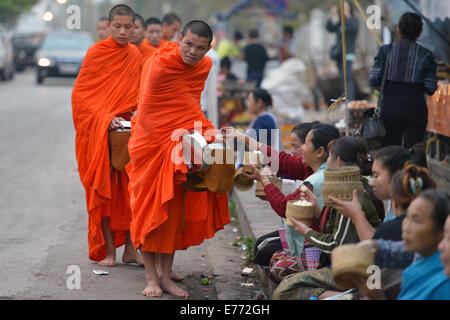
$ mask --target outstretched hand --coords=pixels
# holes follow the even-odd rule
[[[287,218],[293,225],[294,223],[295,231],[304,235],[312,229],[305,225],[305,224],[290,217]]]
[[[300,200],[305,200],[313,204],[314,208],[315,215],[316,217],[320,216],[321,210],[319,203],[316,196],[314,194],[308,187],[304,188],[301,188],[300,196]],[[305,189],[305,191],[302,190]]]
[[[356,189],[353,189],[352,201],[346,201],[340,200],[332,196],[329,196],[329,199],[335,204],[334,207],[339,213],[349,218],[354,219],[363,214],[361,205],[358,198],[358,194]]]
[[[256,180],[261,182],[263,177],[263,176],[260,170],[256,168],[256,166],[255,165],[251,165],[252,169],[253,169],[253,173],[249,174],[245,172],[243,172],[245,176],[249,178],[249,179]]]

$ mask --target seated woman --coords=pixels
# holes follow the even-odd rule
[[[262,267],[266,267],[269,266],[271,258],[276,251],[282,250],[282,245],[279,234],[279,230],[276,230],[260,237],[256,240],[254,252],[254,259],[255,263]],[[293,129],[290,136],[291,150],[291,155],[301,159],[301,148],[305,142],[306,136],[312,128],[313,123],[302,123],[296,125]],[[292,184],[296,190],[302,181],[300,180],[296,180]],[[287,183],[288,179],[283,179],[283,188]]]
[[[385,227],[390,228],[392,225],[398,225],[401,218],[397,219],[395,214],[390,190],[394,176],[409,162],[414,163],[421,167],[426,166],[426,159],[425,152],[418,145],[409,150],[399,146],[391,146],[380,149],[376,154],[372,168],[373,176],[373,190],[376,197],[380,200],[390,200],[390,209],[383,222],[386,223],[395,219],[395,221]],[[337,199],[331,198],[342,215],[350,218],[357,229],[360,241],[374,238],[376,230],[367,220],[364,216],[358,202],[341,201]],[[382,226],[376,237],[385,230]],[[431,187],[431,184],[426,184],[425,187]],[[397,239],[401,234],[397,233]],[[397,205],[397,210],[401,209]]]
[[[307,165],[313,169],[315,173],[303,180],[311,186],[318,200],[319,206],[323,207],[322,195],[323,171],[327,168],[326,163],[328,156],[328,151],[327,146],[329,142],[339,137],[339,132],[334,126],[326,124],[316,124],[306,136],[305,143],[302,147],[303,163],[300,165]],[[274,185],[270,181],[267,176],[262,175],[260,171],[255,169],[254,173],[248,176],[253,179],[260,181],[263,185],[267,200],[271,205],[274,210],[280,217],[285,218],[286,207],[288,200],[295,200],[300,198],[300,189],[286,196]],[[289,247],[289,254],[282,252],[279,258],[283,261],[288,261],[288,266],[282,270],[292,270],[301,271],[305,270],[303,264],[296,258],[301,256],[303,252],[304,242],[304,236],[296,233],[293,227],[286,225],[286,236]],[[293,167],[291,170],[284,162],[280,155],[279,169],[283,168],[283,172],[296,172]],[[279,283],[282,272],[273,275],[272,280]],[[320,211],[319,209],[316,218],[320,220]],[[318,229],[317,222],[313,228]],[[297,164],[293,160],[292,164]]]
[[[398,300],[450,300],[450,279],[448,274],[444,273],[444,265],[440,258],[441,253],[438,249],[444,247],[441,245],[444,235],[444,224],[450,213],[449,197],[445,192],[438,190],[425,190],[411,204],[407,210],[406,216],[402,224],[403,247],[380,240],[366,241],[360,245],[368,245],[373,248],[377,256],[376,262],[381,264],[388,263],[392,264],[393,257],[405,256],[406,252],[415,252],[414,262],[403,271],[401,289]],[[360,283],[360,288],[365,291],[368,296],[374,298],[383,298],[379,291],[367,290],[364,283]],[[404,258],[398,262],[398,267],[404,267]]]
[[[407,162],[404,169],[396,173],[393,178],[390,187],[390,192],[392,200],[392,208],[396,217],[395,219],[382,224],[377,227],[373,235],[372,239],[377,239],[397,241],[402,240],[402,225],[407,209],[411,203],[423,190],[436,188],[436,184],[429,173],[427,169],[421,167]],[[381,279],[382,289],[385,295],[390,299],[395,299],[398,295],[400,291],[401,277],[401,269],[387,265],[382,266],[378,265],[382,268]],[[353,200],[352,205],[355,209],[353,214],[349,216],[355,226],[361,240],[366,240],[367,233],[362,226],[366,225],[357,220],[363,217],[362,210],[357,200]],[[406,255],[400,259],[408,266],[412,261],[413,255]],[[332,197],[329,198],[336,203],[336,209],[341,210],[343,202]],[[391,260],[395,261],[398,257],[393,257]],[[327,292],[327,294],[335,294],[335,292]],[[373,228],[369,224],[368,228]]]
[[[336,290],[336,286],[331,276],[330,261],[329,257],[331,252],[335,247],[344,243],[352,243],[359,242],[358,235],[355,228],[350,219],[341,215],[336,209],[327,207],[320,214],[320,206],[317,199],[311,191],[307,190],[305,192],[301,192],[300,197],[314,204],[316,215],[321,217],[320,227],[321,232],[316,231],[300,222],[293,219],[290,219],[295,226],[295,231],[304,235],[308,242],[314,246],[322,250],[320,257],[320,263],[318,269],[291,275],[285,278],[274,292],[274,299],[290,299],[299,300],[308,299],[313,296],[320,296],[325,290]],[[335,168],[345,166],[359,166],[362,175],[370,175],[370,165],[367,158],[367,146],[359,139],[352,137],[342,137],[330,143],[327,164],[329,168]],[[361,202],[361,206],[371,224],[375,227],[381,222],[374,204],[373,196],[368,192],[366,186]]]
[[[446,220],[444,231],[444,235],[443,238],[439,244],[438,249],[441,253],[440,259],[444,265],[444,273],[448,276],[446,277],[450,277],[450,215],[449,215]]]

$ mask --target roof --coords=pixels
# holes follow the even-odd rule
[[[251,7],[255,4],[258,3],[262,4],[267,7],[270,13],[276,15],[286,18],[290,19],[294,19],[295,17],[286,11],[286,0],[244,0],[239,3],[228,9],[220,12],[216,15],[219,20],[227,20],[229,19],[240,11],[247,8]]]

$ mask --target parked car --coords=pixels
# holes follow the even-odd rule
[[[21,33],[13,35],[12,40],[14,51],[14,58],[16,69],[16,71],[22,71],[28,66],[35,66],[35,54],[37,50],[40,46],[45,37],[45,33],[41,32],[34,32],[32,33]]]
[[[0,34],[0,80],[6,80],[14,78],[15,70],[14,59],[13,48],[12,44],[9,38],[5,34]]]
[[[36,54],[36,82],[41,85],[46,77],[77,77],[85,55],[89,47],[94,43],[92,37],[89,33],[81,32],[60,32],[48,34]]]

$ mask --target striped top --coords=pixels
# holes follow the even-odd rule
[[[324,232],[318,232],[314,230],[310,230],[305,236],[306,240],[316,247],[322,250],[324,253],[329,255],[334,248],[343,244],[350,243],[356,243],[360,241],[357,231],[351,219],[337,212],[336,209],[332,208],[329,213],[329,214]],[[366,192],[364,192],[362,197],[361,206],[369,223],[375,228],[381,223],[375,207],[369,198]]]
[[[385,45],[381,47],[374,61],[370,76],[370,85],[374,87],[381,86],[382,79],[388,53],[391,46],[392,48],[389,59],[389,66],[386,77],[386,81],[390,81],[413,84],[423,84],[425,93],[429,95],[433,94],[437,88],[436,65],[432,52],[413,41],[403,39],[390,45]]]

